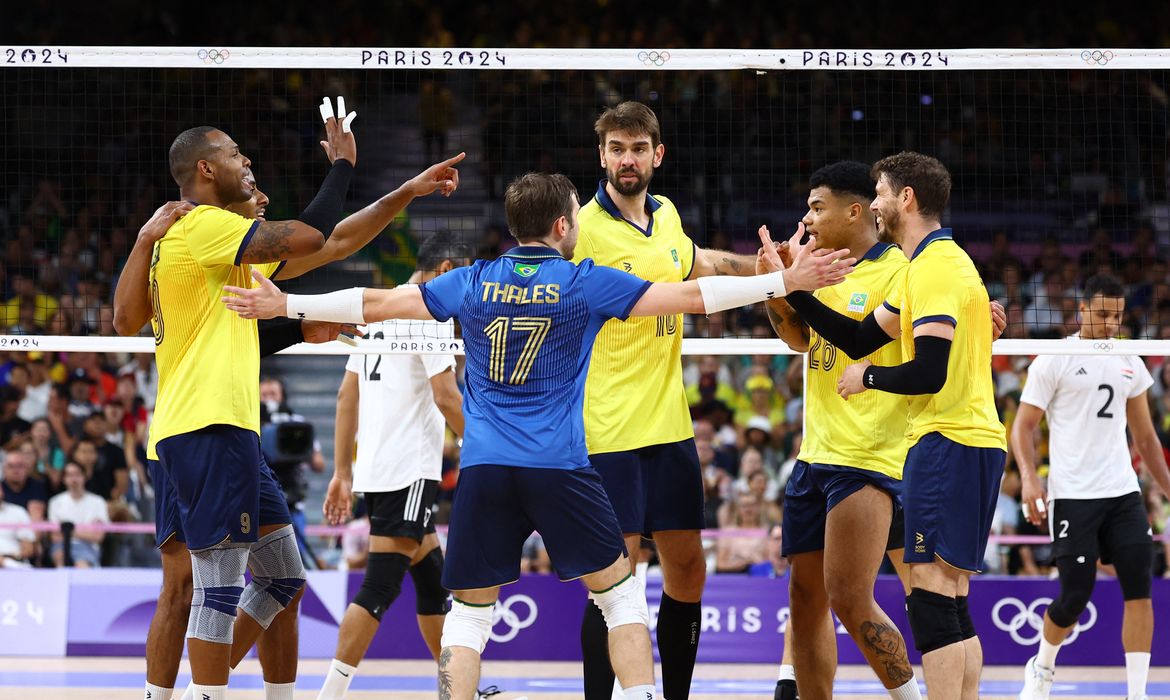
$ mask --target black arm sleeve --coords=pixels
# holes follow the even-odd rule
[[[887,367],[869,366],[863,376],[863,383],[865,387],[896,394],[909,395],[933,394],[939,392],[945,384],[947,376],[949,353],[952,344],[951,340],[933,336],[918,336],[914,338],[915,350],[915,359],[897,366]]]
[[[334,162],[330,171],[324,180],[316,196],[299,216],[298,220],[320,231],[326,239],[330,236],[337,223],[341,220],[345,201],[353,171],[353,165],[340,157]]]
[[[860,359],[872,353],[892,341],[891,337],[883,330],[872,313],[859,322],[827,307],[808,292],[792,292],[784,298],[809,326],[828,341],[853,359]]]
[[[278,318],[276,319],[263,319],[258,322],[260,353],[261,357],[269,356],[298,343],[304,342],[304,338],[300,319]]]

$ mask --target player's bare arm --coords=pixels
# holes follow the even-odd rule
[[[257,270],[253,270],[253,277],[259,286],[246,289],[230,286],[224,288],[226,296],[221,299],[228,309],[237,312],[242,318],[261,319],[285,316],[342,323],[367,323],[392,319],[434,320],[425,304],[419,287],[411,285],[388,290],[384,289],[354,288],[318,295],[287,295]],[[290,308],[290,296],[295,297]]]
[[[774,299],[765,303],[765,309],[770,322],[778,337],[796,352],[808,352],[811,340],[810,329],[795,310],[783,299]],[[765,249],[761,247],[757,254],[755,269],[757,275],[774,271],[769,264]],[[791,265],[791,256],[787,241],[775,245],[775,249],[784,268]],[[766,227],[761,227],[761,235],[765,235]]]
[[[449,369],[429,379],[435,402],[451,430],[458,436],[462,437],[464,433],[464,418],[462,410],[462,396],[457,383],[454,369]]]
[[[743,255],[721,250],[696,248],[694,264],[688,279],[693,280],[703,277],[719,275],[746,276],[754,275],[756,257],[751,255]]]
[[[1149,474],[1155,481],[1165,494],[1170,494],[1170,475],[1162,446],[1153,423],[1149,403],[1148,390],[1140,395],[1127,400],[1126,408],[1127,414],[1127,423],[1135,445]]]
[[[1035,526],[1040,526],[1047,517],[1046,508],[1047,494],[1038,476],[1036,458],[1036,435],[1044,410],[1032,404],[1021,402],[1011,430],[1010,441],[1016,463],[1019,469],[1022,483],[1021,501],[1026,519]]]
[[[798,242],[804,231],[802,224],[788,245],[794,252],[791,265],[785,269],[765,226],[760,233],[773,269],[777,271],[747,279],[735,280],[703,279],[677,283],[661,283],[652,285],[640,299],[631,312],[632,316],[653,316],[677,313],[709,313],[783,296],[794,291],[808,291],[839,283],[851,272],[855,259],[846,257],[850,251],[815,249],[812,242],[802,246]],[[754,272],[755,262],[753,258],[752,267]]]
[[[335,417],[334,473],[328,485],[326,496],[323,503],[323,514],[327,521],[334,525],[339,525],[347,521],[350,515],[352,503],[352,468],[357,430],[359,406],[359,386],[357,374],[346,371],[338,393],[338,399]]]
[[[171,225],[195,207],[187,201],[173,201],[163,204],[140,229],[135,243],[119,277],[114,296],[114,326],[117,333],[123,336],[134,336],[149,322],[152,311],[149,295],[149,269],[155,243],[164,237]]]
[[[459,187],[459,173],[455,166],[465,158],[465,152],[460,154],[429,167],[396,189],[359,211],[347,217],[338,224],[322,249],[312,254],[291,260],[283,267],[277,276],[278,280],[290,279],[329,263],[347,258],[365,246],[386,228],[400,212],[415,199],[437,192],[448,198]]]

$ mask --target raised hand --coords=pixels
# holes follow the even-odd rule
[[[352,510],[352,482],[334,475],[328,484],[327,493],[322,506],[323,514],[327,521],[333,525],[340,525],[348,521]]]
[[[254,269],[251,276],[258,282],[260,286],[245,289],[232,286],[225,286],[224,291],[227,295],[220,299],[229,310],[236,312],[244,319],[266,319],[285,315],[287,307],[287,297],[276,285],[259,271]]]
[[[347,114],[345,110],[345,102],[343,96],[338,96],[336,116],[328,97],[324,98],[319,108],[321,116],[325,125],[327,140],[319,142],[332,164],[339,158],[346,160],[352,165],[356,165],[356,142],[350,126],[356,117],[356,111]]]
[[[464,151],[453,157],[431,166],[417,175],[405,184],[414,197],[422,197],[438,191],[444,196],[448,197],[457,190],[459,183],[459,172],[454,166],[462,161],[467,156]]]
[[[757,254],[756,269],[756,275],[780,271],[787,267],[786,261],[779,254],[777,244],[772,241],[768,227],[764,225],[759,228],[758,232],[762,245]],[[787,252],[787,243],[785,243],[785,252]]]
[[[139,239],[152,244],[164,237],[166,233],[173,224],[193,209],[195,205],[186,201],[171,201],[165,203],[157,209],[148,221],[143,225],[138,234]]]
[[[856,258],[846,258],[849,250],[829,250],[816,248],[814,239],[803,245],[799,243],[805,234],[805,226],[800,222],[795,233],[788,241],[788,249],[792,255],[792,263],[784,272],[785,284],[788,291],[811,291],[840,283],[853,269]]]

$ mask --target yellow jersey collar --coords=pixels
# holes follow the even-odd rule
[[[910,259],[912,260],[918,256],[928,245],[936,241],[943,240],[953,240],[952,229],[948,228],[940,228],[928,234],[920,243],[914,252]]]
[[[624,221],[648,237],[652,235],[654,220],[654,213],[663,205],[647,192],[646,198],[646,210],[650,217],[646,230],[624,217],[606,190],[607,179],[601,179],[595,197],[602,209],[606,211],[613,218]]]
[[[864,254],[859,262],[864,261],[876,261],[890,249],[896,247],[894,244],[886,242],[877,242]]]

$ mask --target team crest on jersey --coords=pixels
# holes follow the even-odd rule
[[[679,258],[678,253],[676,248],[671,248],[671,254],[676,268],[681,268],[681,262]]]
[[[847,308],[848,312],[855,312],[860,313],[864,311],[868,298],[868,294],[863,292],[858,292],[851,295]]]
[[[522,263],[516,263],[514,266],[514,272],[521,277],[526,278],[533,276],[537,271],[539,266],[537,265]]]

